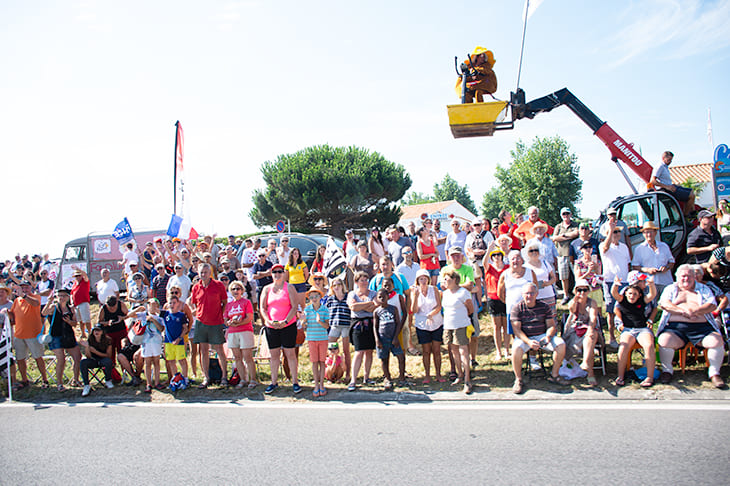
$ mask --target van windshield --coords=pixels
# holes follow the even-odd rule
[[[86,246],[83,245],[79,246],[72,246],[66,247],[64,254],[64,261],[68,262],[69,261],[84,261],[86,258]]]

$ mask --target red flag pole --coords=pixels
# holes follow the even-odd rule
[[[176,195],[177,191],[177,163],[178,143],[178,139],[179,121],[176,121],[175,126],[175,135],[174,160],[173,194],[173,214],[177,214],[176,207],[177,203],[177,199]]]

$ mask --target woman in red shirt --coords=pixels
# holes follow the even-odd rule
[[[484,266],[485,280],[487,292],[487,310],[492,319],[494,326],[494,331],[493,333],[497,360],[509,359],[509,352],[510,339],[507,331],[506,308],[505,303],[500,300],[498,293],[498,283],[501,275],[508,267],[504,262],[504,254],[502,250],[497,248],[491,251],[484,259]]]
[[[417,243],[416,247],[421,269],[426,269],[429,273],[431,285],[436,285],[440,271],[439,256],[437,248],[437,242],[433,234],[426,227],[421,227],[417,232]]]
[[[511,249],[515,249],[517,250],[521,249],[521,243],[518,237],[514,235],[517,225],[511,222],[511,214],[506,210],[502,210],[499,214],[499,219],[503,222],[499,226],[499,234],[506,234],[511,237],[512,241]]]

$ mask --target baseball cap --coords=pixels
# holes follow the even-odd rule
[[[458,254],[463,254],[463,249],[459,246],[454,246],[450,248],[448,253],[449,255]]]
[[[711,212],[705,209],[702,210],[698,212],[697,218],[699,219],[707,217],[712,217],[716,216]]]
[[[617,214],[617,209],[614,207],[609,207],[606,212],[607,215],[616,214]]]
[[[629,285],[631,285],[635,284],[640,281],[645,280],[649,277],[645,274],[636,270],[632,270],[634,271],[629,272],[627,277],[627,281]]]
[[[567,213],[572,214],[571,210],[567,207],[563,207],[560,211],[560,213],[561,215]]]

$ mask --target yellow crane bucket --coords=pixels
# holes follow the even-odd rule
[[[504,119],[506,113],[507,101],[496,101],[494,102],[447,105],[448,116],[451,129],[454,138],[485,136],[492,136],[495,129],[495,123]]]

